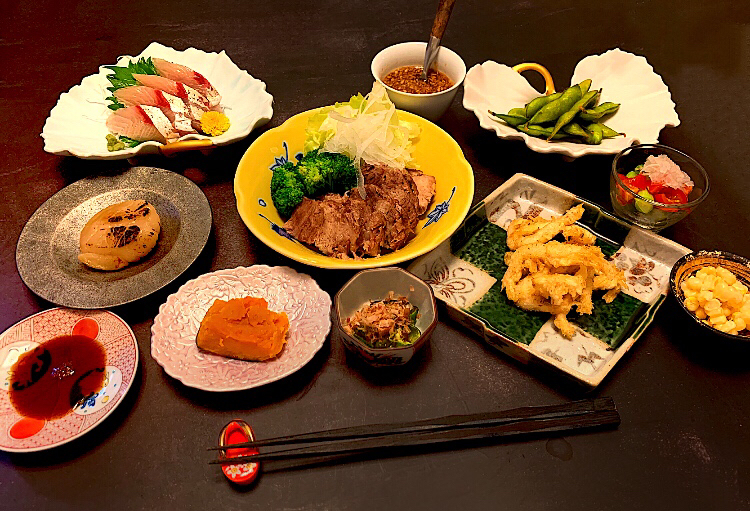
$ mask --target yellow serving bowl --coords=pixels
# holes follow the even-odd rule
[[[269,130],[252,143],[239,163],[234,182],[234,188],[239,214],[252,233],[266,245],[281,254],[302,263],[321,268],[344,269],[358,269],[387,266],[410,260],[435,248],[458,228],[470,208],[474,192],[473,172],[460,147],[450,135],[436,125],[416,115],[398,110],[400,119],[420,124],[421,132],[415,144],[415,160],[419,170],[436,177],[436,194],[425,218],[421,219],[416,229],[416,236],[401,249],[378,257],[359,259],[339,259],[318,253],[288,236],[281,227],[284,222],[273,205],[270,193],[272,169],[290,159],[295,159],[302,151],[308,119],[317,109],[296,114],[277,128]]]

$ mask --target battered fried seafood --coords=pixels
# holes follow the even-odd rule
[[[562,232],[568,227],[571,226],[582,217],[584,210],[583,205],[578,205],[567,211],[563,216],[549,220],[539,217],[532,218],[528,219],[524,218],[519,218],[510,223],[507,229],[507,245],[510,250],[515,250],[522,246],[533,244],[546,243]],[[594,240],[593,235],[589,244],[593,244]]]
[[[600,248],[593,245],[595,238],[589,231],[571,224],[584,213],[580,204],[561,217],[552,220],[519,218],[513,221],[508,228],[508,247],[513,233],[513,245],[517,250],[504,254],[508,268],[502,280],[502,284],[508,298],[525,310],[548,312],[555,316],[554,324],[566,338],[572,338],[575,329],[566,316],[574,306],[580,314],[591,314],[593,310],[592,292],[596,290],[607,290],[603,297],[606,303],[612,302],[621,289],[626,289],[624,273],[604,258]],[[567,238],[565,243],[550,240],[561,232]],[[529,242],[526,240],[547,240]]]

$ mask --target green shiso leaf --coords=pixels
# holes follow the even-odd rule
[[[124,136],[118,136],[118,139],[126,145],[126,147],[132,148],[142,143],[142,141],[135,140]]]
[[[107,78],[111,84],[111,87],[107,87],[107,91],[114,92],[119,89],[130,86],[139,85],[133,76],[135,74],[142,74],[157,75],[156,70],[151,58],[141,58],[137,60],[129,62],[126,66],[103,66],[114,73],[108,74]],[[106,99],[113,103],[107,107],[114,110],[124,107],[113,95]]]

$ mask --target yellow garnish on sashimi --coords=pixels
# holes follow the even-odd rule
[[[221,112],[213,111],[206,111],[200,118],[201,131],[210,136],[217,136],[226,132],[230,126],[230,122],[227,116]]]

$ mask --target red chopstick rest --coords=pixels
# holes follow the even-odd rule
[[[246,422],[240,419],[236,419],[228,423],[222,430],[219,437],[219,447],[223,448],[239,443],[255,441],[253,430]],[[257,461],[248,463],[230,464],[225,464],[221,466],[223,472],[230,482],[241,485],[246,485],[251,483],[256,479],[260,469],[260,465]],[[228,448],[219,450],[220,459],[252,455],[260,453],[257,448]]]

